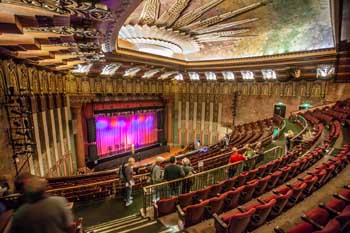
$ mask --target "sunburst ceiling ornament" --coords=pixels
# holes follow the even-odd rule
[[[184,56],[196,53],[200,51],[205,43],[213,43],[226,41],[230,41],[235,45],[235,41],[255,36],[250,34],[251,28],[247,27],[243,28],[239,28],[236,26],[247,26],[247,24],[258,21],[258,17],[237,20],[233,21],[234,17],[253,10],[265,5],[268,1],[264,0],[251,4],[210,17],[204,18],[202,16],[215,7],[227,0],[211,0],[192,11],[184,13],[185,9],[195,0],[177,0],[167,9],[160,14],[161,4],[160,0],[145,0],[142,11],[139,16],[136,23],[126,23],[121,29],[119,33],[119,39],[127,41],[133,45],[133,49],[144,52],[170,57],[175,57]]]

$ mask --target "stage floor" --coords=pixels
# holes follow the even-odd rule
[[[183,150],[179,147],[170,147],[170,152],[162,153],[163,154],[158,154],[149,158],[136,162],[135,165],[136,167],[142,165],[153,163],[154,163],[157,157],[160,156],[164,158],[164,159],[168,159],[172,156],[176,156],[175,155]]]

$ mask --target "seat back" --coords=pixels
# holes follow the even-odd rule
[[[235,186],[238,187],[245,184],[245,183],[247,179],[248,172],[242,172],[237,178]]]
[[[233,186],[234,187],[237,177],[233,177],[233,178],[228,179],[222,182],[222,188],[221,192],[224,192],[232,190]]]
[[[248,182],[243,191],[242,193],[241,191],[241,200],[240,198],[241,203],[244,203],[251,200],[253,196],[253,194],[258,183],[258,180],[256,179],[253,180]]]
[[[281,171],[274,171],[276,172],[272,173],[271,178],[268,182],[268,184],[267,189],[269,190],[275,187],[282,173]]]
[[[156,204],[157,208],[155,209],[156,213],[156,217],[161,217],[167,215],[176,211],[176,204],[177,198],[175,197],[170,197],[170,198],[158,200]]]
[[[267,166],[266,165],[262,165],[258,167],[258,170],[256,174],[257,177],[264,177]]]
[[[247,211],[243,213],[236,213],[231,216],[228,223],[228,232],[233,233],[241,233],[245,232],[250,221],[251,217],[255,212],[257,210],[254,208],[252,208]]]
[[[276,203],[275,204],[272,208],[272,210],[270,214],[270,217],[274,217],[280,214],[283,210],[287,203],[289,198],[292,196],[293,192],[293,191],[291,188],[286,194],[280,195],[275,195],[274,198],[276,199]]]
[[[208,206],[210,208],[207,208],[208,212],[208,217],[212,217],[210,216],[215,213],[218,214],[222,213],[224,205],[224,202],[227,195],[225,192],[223,195],[222,193],[219,197],[215,197],[208,199],[209,203]]]
[[[206,201],[202,201],[201,203],[193,205],[191,205],[187,207],[183,210],[185,214],[185,219],[184,217],[185,222],[184,223],[184,227],[188,227],[199,223],[204,219],[205,208],[208,204],[209,202],[207,199]]]
[[[340,222],[338,220],[334,219],[332,219],[332,220],[328,222],[328,223],[323,229],[318,231],[314,231],[313,233],[336,233],[341,232],[342,227],[341,226]]]
[[[214,197],[221,193],[222,187],[223,184],[221,183],[217,184],[215,184],[210,186],[209,189],[208,198]]]
[[[271,178],[271,176],[269,175],[265,177],[258,180],[258,183],[255,189],[254,194],[255,197],[259,196],[264,193],[267,187],[268,183],[268,182]]]
[[[194,192],[188,192],[190,193],[180,194],[178,197],[178,202],[181,207],[181,208],[185,208],[185,207],[190,205],[193,204],[193,200]]]
[[[197,200],[205,200],[209,197],[208,196],[210,189],[209,187],[203,189],[196,191],[196,192],[195,196]]]
[[[227,192],[225,203],[225,210],[230,210],[236,208],[238,206],[239,202],[240,193],[245,189],[245,186],[240,186],[234,190]]]
[[[276,203],[277,202],[276,199],[271,199],[270,201],[265,204],[259,205],[255,207],[256,209],[256,210],[252,217],[249,230],[251,230],[263,224],[264,224],[272,209],[272,208]]]
[[[247,176],[247,180],[246,178],[247,181],[254,179],[255,179],[257,173],[259,169],[257,167],[256,169],[250,170]]]

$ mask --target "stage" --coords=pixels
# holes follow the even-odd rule
[[[102,171],[117,168],[121,164],[127,161],[129,157],[134,157],[136,161],[135,167],[137,166],[154,162],[157,156],[161,156],[167,159],[176,154],[182,151],[182,149],[175,147],[171,148],[166,145],[155,144],[150,146],[139,148],[141,149],[135,150],[134,154],[130,151],[122,153],[123,154],[118,154],[103,158],[101,158],[93,162],[89,162],[88,165],[89,167],[94,168],[94,171]]]

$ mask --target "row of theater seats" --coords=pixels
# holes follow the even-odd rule
[[[289,233],[327,233],[332,232],[336,233],[341,232],[350,232],[350,187],[345,185],[345,188],[334,194],[334,198],[329,201],[325,203],[320,203],[319,206],[311,210],[301,217],[302,222],[301,222],[287,231],[285,231],[279,227],[275,227],[275,232],[280,233],[288,232]],[[346,163],[349,158],[349,153],[343,151],[335,158],[330,160],[326,163],[319,167],[319,170],[326,169],[328,174],[335,175],[346,166]],[[325,177],[324,180],[330,179],[330,177]],[[320,174],[320,171],[317,173]]]
[[[294,160],[298,158],[299,152],[287,155],[271,162],[277,166],[273,166],[274,170],[269,173],[266,173],[259,178],[254,178],[245,182],[243,181],[240,185],[236,185],[235,189],[222,194],[218,197],[212,198],[195,205],[188,206],[183,209],[178,208],[179,217],[182,221],[185,228],[198,223],[203,220],[209,218],[214,214],[219,214],[226,210],[227,211],[236,208],[238,204],[243,204],[249,201],[254,197],[257,197],[272,189],[297,175],[298,174],[311,165],[323,156],[323,149],[319,149],[316,153],[309,154],[312,159],[308,160],[304,160],[300,162]],[[198,208],[204,206],[202,217]],[[242,176],[238,176],[236,184]],[[265,167],[269,167],[268,163]],[[227,209],[223,209],[224,205]],[[236,199],[235,202],[231,200]]]
[[[267,221],[279,216],[282,212],[292,207],[306,197],[310,195],[339,173],[348,163],[349,159],[349,148],[347,144],[340,153],[325,163],[319,166],[302,178],[298,179],[291,184],[280,187],[274,191],[270,196],[259,199],[242,207],[238,207],[236,210],[224,214],[219,217],[217,214],[214,214],[216,233],[242,233],[247,231],[251,231],[262,225]],[[313,231],[288,231],[288,233],[310,233]],[[277,228],[276,232],[280,233],[279,228]],[[332,232],[335,233],[339,231]]]

